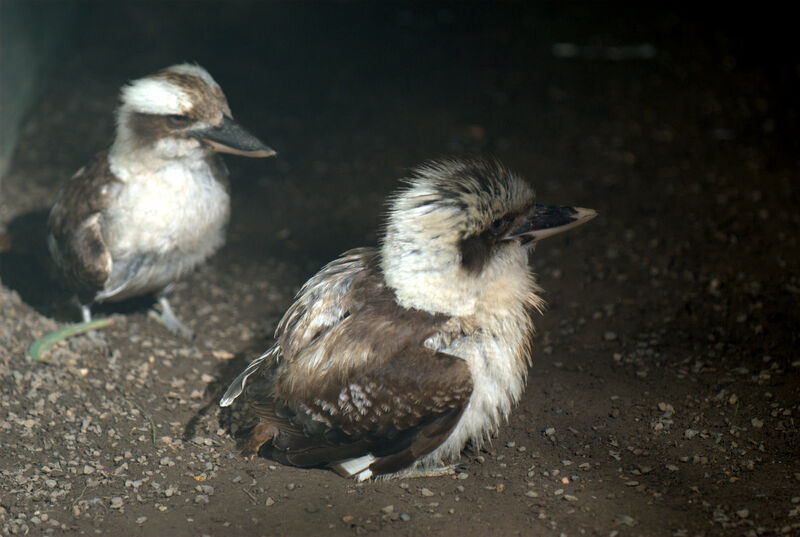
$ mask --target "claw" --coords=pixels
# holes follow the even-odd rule
[[[405,478],[418,478],[439,477],[454,474],[460,467],[462,463],[457,463],[455,464],[426,467],[416,467],[410,470],[406,473],[401,473],[396,477]]]

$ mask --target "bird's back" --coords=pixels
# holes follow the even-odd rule
[[[330,374],[330,382],[339,383],[361,367],[377,368],[405,349],[421,349],[426,340],[438,331],[447,320],[447,316],[403,307],[398,304],[393,292],[385,283],[378,261],[378,252],[370,247],[348,251],[340,258],[326,266],[307,282],[279,325],[276,336],[283,355],[283,367],[276,386],[276,392],[296,395],[313,393]]]

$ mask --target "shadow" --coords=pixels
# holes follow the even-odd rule
[[[72,293],[59,284],[54,267],[51,263],[46,243],[48,210],[40,209],[17,216],[7,226],[7,234],[10,239],[10,247],[0,254],[0,279],[6,287],[17,292],[22,300],[43,315],[65,321],[80,318],[80,311],[77,307],[77,303],[71,301]]]
[[[73,292],[64,287],[57,275],[57,271],[51,260],[47,245],[47,222],[49,210],[39,209],[16,217],[7,226],[6,234],[10,243],[0,254],[0,281],[6,287],[18,293],[22,301],[33,308],[41,315],[63,322],[77,322],[81,320],[80,306]],[[155,301],[154,295],[149,294],[119,302],[93,304],[91,309],[93,315],[109,316],[114,313],[125,314],[148,311]]]
[[[232,359],[220,362],[217,366],[213,375],[216,379],[207,385],[204,392],[205,404],[190,418],[185,427],[182,439],[187,442],[194,437],[198,426],[205,416],[212,412],[234,378],[246,368],[250,362],[263,353],[273,342],[271,337],[265,335],[254,338],[244,349],[237,353]],[[219,426],[238,441],[242,434],[250,428],[247,424],[243,425],[238,423],[234,433],[234,410],[239,410],[244,408],[238,399],[231,407],[223,408],[219,418]],[[244,412],[243,422],[247,422],[248,412]]]

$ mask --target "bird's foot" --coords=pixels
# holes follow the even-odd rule
[[[463,469],[463,465],[457,462],[456,464],[432,466],[428,467],[416,467],[410,470],[406,473],[399,474],[398,477],[405,478],[420,478],[439,477],[447,475],[453,475],[458,469]]]
[[[149,316],[155,319],[165,326],[168,330],[185,338],[190,340],[194,338],[194,332],[176,317],[166,297],[161,296],[158,300],[161,307],[161,313],[152,308],[148,313]]]

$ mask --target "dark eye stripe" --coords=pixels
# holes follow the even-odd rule
[[[191,122],[190,118],[184,115],[167,115],[166,118],[168,124],[173,127],[183,127],[187,125]]]
[[[507,214],[502,217],[495,220],[490,224],[489,229],[490,232],[498,236],[501,232],[504,232],[513,219],[511,215]]]

